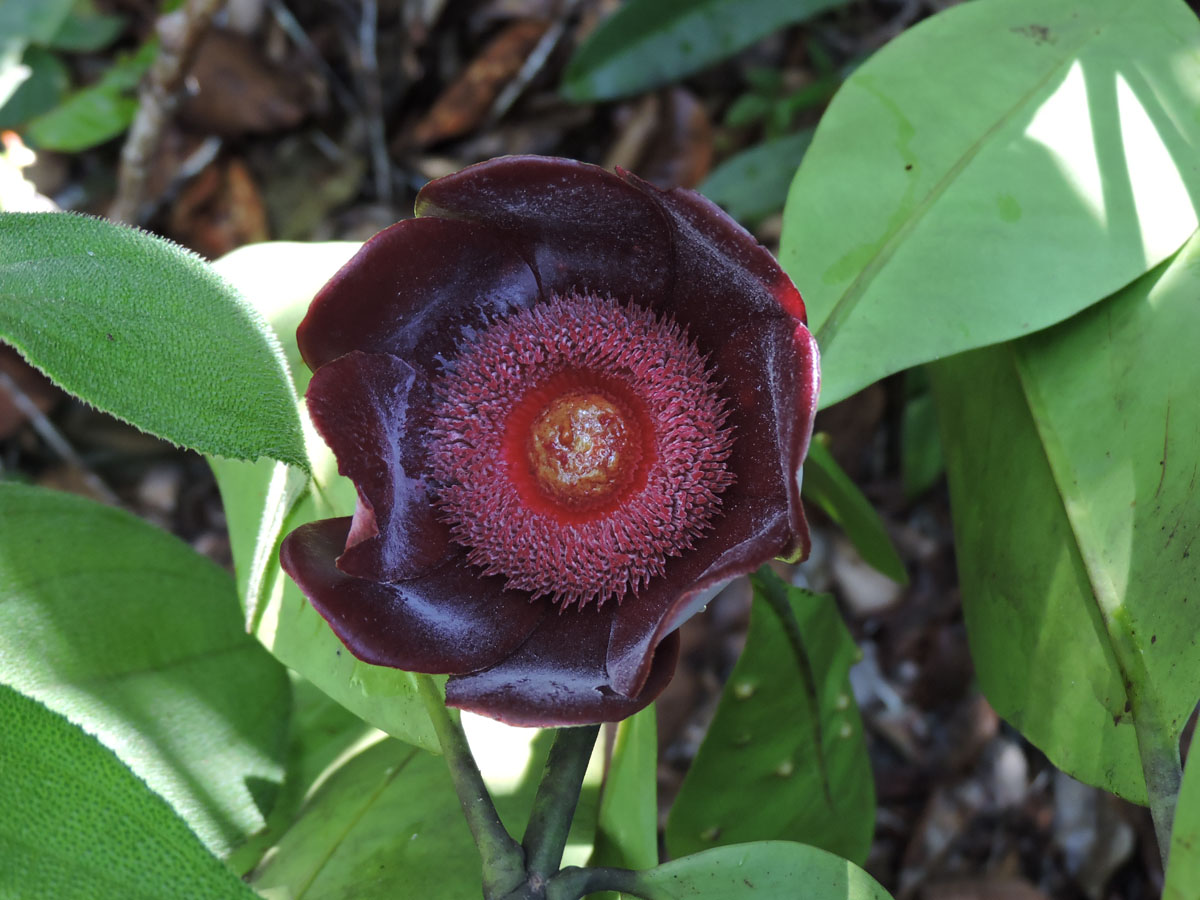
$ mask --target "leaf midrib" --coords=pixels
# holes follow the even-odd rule
[[[1128,3],[1099,28],[1085,30],[1084,36],[1068,49],[1058,61],[978,138],[947,171],[898,227],[886,238],[867,263],[835,303],[829,314],[816,330],[815,337],[823,354],[827,354],[844,320],[855,308],[879,273],[928,212],[976,157],[991,138],[1004,127],[1067,65],[1077,57],[1088,43],[1104,34],[1116,19],[1126,11]]]

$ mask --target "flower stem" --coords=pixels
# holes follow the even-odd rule
[[[503,897],[525,881],[524,853],[503,826],[470,749],[460,723],[447,711],[442,694],[433,678],[427,675],[415,674],[420,693],[436,733],[467,822],[481,856],[484,898]]]
[[[547,879],[558,870],[566,843],[568,831],[578,802],[583,780],[599,729],[599,725],[558,728],[550,751],[542,781],[536,794],[523,842],[529,874],[536,879]]]
[[[603,891],[617,891],[626,896],[645,897],[650,896],[641,890],[642,886],[639,880],[639,873],[631,870],[615,868],[589,868],[567,867],[551,878],[546,887],[546,900],[576,900],[586,895]]]

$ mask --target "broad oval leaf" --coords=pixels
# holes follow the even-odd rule
[[[206,850],[186,824],[109,750],[85,731],[39,703],[0,684],[0,806],[5,812],[0,822],[0,894],[6,897],[51,897],[61,900],[92,900],[99,897],[120,897],[126,900],[157,900],[184,895],[199,900],[248,900],[255,895]]]
[[[0,213],[0,336],[65,389],[106,412],[173,443],[209,454],[242,459],[268,457],[306,468],[303,439],[294,394],[278,341],[262,318],[202,260],[178,246],[138,230],[87,217],[63,213]]]
[[[1178,770],[1178,738],[1200,695],[1200,485],[1195,452],[1200,443],[1200,369],[1190,363],[1200,325],[1200,234],[1171,261],[1068,323],[1013,344],[963,355],[931,367],[943,429],[968,634],[981,683],[993,706],[1070,775],[1138,802],[1147,803],[1147,787]]]
[[[848,680],[848,670],[859,654],[830,595],[817,596],[786,584],[766,568],[753,577],[755,595],[746,647],[725,688],[715,717],[672,807],[666,832],[667,848],[673,857],[718,845],[768,839],[801,840],[860,862],[866,858],[874,827],[875,803],[873,783],[861,719]],[[775,608],[790,609],[804,650],[800,651],[792,644]]]
[[[896,38],[850,77],[825,113],[793,183],[786,209],[780,260],[804,295],[823,359],[822,405],[833,403],[886,375],[926,361],[1030,333],[1060,321],[1119,289],[1176,251],[1196,227],[1200,193],[1200,117],[1199,21],[1179,0],[1094,0],[991,0],[950,8]]]
[[[411,673],[368,665],[353,657],[278,565],[278,544],[284,534],[313,519],[352,514],[357,498],[352,483],[338,475],[333,455],[311,427],[301,405],[312,483],[299,473],[263,460],[253,464],[225,459],[210,459],[224,502],[240,591],[246,605],[247,624],[275,656],[372,725],[398,738],[437,753],[440,747]],[[310,375],[296,348],[295,331],[315,293],[361,246],[353,243],[310,244],[278,242],[243,247],[215,263],[216,270],[234,284],[279,333],[299,394],[304,394]]]
[[[282,776],[290,694],[286,673],[242,628],[233,584],[226,573],[173,537],[128,514],[75,496],[14,484],[0,484],[0,681],[36,699],[92,733],[174,808],[212,851],[222,855],[261,828]]]
[[[601,25],[572,58],[566,72],[563,90],[569,99],[580,102],[611,99],[644,91],[671,82],[732,55],[781,28],[805,20],[846,0],[629,0]]]
[[[891,900],[890,895],[868,874],[849,861],[818,848],[784,841],[766,841],[717,848],[670,862],[635,875],[630,889],[645,900],[730,900],[802,897],[806,900]]]

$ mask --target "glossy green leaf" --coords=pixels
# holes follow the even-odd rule
[[[0,684],[0,827],[0,896],[8,898],[54,898],[58,900],[91,900],[120,897],[124,900],[158,900],[185,895],[198,900],[230,900],[255,896],[204,847],[184,822],[107,748],[85,731],[44,706]]]
[[[891,900],[890,895],[869,875],[851,862],[815,847],[782,841],[768,841],[721,847],[676,860],[636,875],[634,882],[638,896],[650,900],[743,900],[801,898],[805,900]]]
[[[0,680],[49,706],[95,735],[173,806],[214,853],[224,854],[262,826],[281,779],[290,696],[286,672],[242,629],[233,584],[226,572],[179,541],[127,513],[71,495],[14,484],[0,486]]]
[[[1170,843],[1170,849],[1163,900],[1192,900],[1200,881],[1200,753],[1191,751],[1184,777]],[[1200,746],[1193,744],[1194,749]]]
[[[594,853],[589,865],[642,869],[655,866],[658,862],[657,743],[657,718],[654,704],[618,724],[612,755],[602,789]],[[615,894],[603,894],[598,897],[615,897]]]
[[[278,544],[284,534],[313,519],[352,514],[357,497],[352,484],[337,474],[336,461],[301,410],[313,479],[311,488],[301,474],[266,461],[254,463],[210,459],[224,502],[239,585],[250,626],[274,655],[366,721],[396,737],[437,753],[439,746],[411,674],[402,671],[368,665],[353,658],[278,565]],[[295,330],[317,290],[350,258],[360,245],[348,243],[309,244],[280,242],[256,245],[237,250],[213,265],[219,274],[233,283],[279,334],[299,393],[305,391],[309,376],[296,347]]]
[[[575,102],[605,100],[645,91],[681,78],[732,55],[781,28],[807,19],[845,0],[629,0],[601,24],[574,56],[565,72],[564,93]]]
[[[0,103],[0,129],[11,129],[51,108],[60,101],[69,85],[69,73],[64,63],[54,54],[39,47],[34,46],[26,49],[21,63],[29,68],[29,75],[6,102]]]
[[[882,573],[901,584],[906,584],[908,580],[907,570],[894,547],[881,518],[874,508],[836,461],[829,450],[823,435],[817,435],[812,442],[805,464],[802,488],[805,497],[815,503],[841,527],[866,562]]]
[[[354,897],[358,900],[394,900],[398,897],[469,897],[481,894],[480,860],[443,760],[395,740],[383,740],[359,754],[331,775],[315,794],[251,880],[258,892],[275,900]]]
[[[81,89],[68,96],[60,105],[29,122],[24,131],[29,143],[37,148],[66,152],[77,152],[101,144],[122,134],[133,120],[138,105],[135,93],[138,82],[157,54],[157,41],[150,41],[133,54],[122,55],[103,75],[97,83]]]
[[[1162,781],[1178,775],[1178,736],[1200,697],[1200,548],[1200,485],[1195,452],[1200,443],[1200,369],[1193,365],[1195,336],[1200,330],[1200,239],[1197,235],[1171,261],[1064,325],[1008,346],[956,357],[933,367],[935,392],[942,421],[966,618],[976,668],[989,701],[1060,767],[1077,778],[1145,804],[1149,777],[1152,797],[1172,792]]]
[[[799,132],[762,143],[740,153],[721,163],[697,189],[744,225],[750,226],[766,217],[782,210],[789,186],[812,138],[812,129],[806,129]]]
[[[294,393],[277,339],[259,314],[202,260],[172,243],[137,230],[78,215],[0,213],[0,336],[62,387],[99,408],[171,442],[207,453],[243,459],[267,457],[306,467],[303,439]]]
[[[1200,193],[1200,119],[1194,112],[1200,105],[1200,21],[1180,0],[992,0],[955,6],[902,33],[853,74],[830,104],[792,185],[785,214],[780,260],[804,295],[823,358],[822,404],[829,405],[888,374],[922,362],[1026,334],[1063,320],[1132,281],[1178,249],[1196,227]]]
[[[673,805],[666,832],[667,846],[673,858],[721,844],[770,839],[794,840],[818,846],[853,860],[865,860],[873,832],[875,805],[873,784],[861,719],[848,682],[849,667],[859,656],[831,595],[818,596],[786,585],[766,568],[754,577],[755,597],[746,647],[727,683],[714,720]],[[771,593],[775,602],[791,609],[799,626],[795,635],[803,644],[803,661],[766,595]],[[810,665],[818,712],[804,667]]]

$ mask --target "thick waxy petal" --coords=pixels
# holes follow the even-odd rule
[[[370,354],[354,351],[320,368],[313,376],[307,394],[308,409],[315,425],[336,456],[340,472],[355,483],[360,497],[346,549],[337,564],[348,575],[382,581],[396,581],[417,576],[455,551],[445,525],[440,521],[425,476],[426,449],[421,439],[429,409],[429,386],[424,376],[403,360],[386,354]]]
[[[575,289],[647,306],[667,291],[672,279],[671,233],[659,206],[643,192],[601,168],[569,160],[514,156],[487,161],[429,183],[419,194],[416,208],[419,216],[438,216],[479,222],[501,232],[537,272],[545,298]]]
[[[710,599],[717,589],[734,577],[754,571],[765,561],[781,553],[793,536],[785,510],[775,501],[745,497],[719,520],[715,529],[687,555],[671,561],[664,576],[651,584],[636,597],[622,604],[621,614],[614,619],[607,656],[607,669],[614,688],[622,692],[636,691],[650,671],[650,660],[655,647]]]
[[[647,658],[648,673],[638,691],[631,697],[615,691],[607,671],[608,638],[612,624],[623,612],[613,603],[600,608],[568,609],[560,613],[551,611],[538,629],[515,653],[488,670],[450,678],[445,689],[448,705],[479,712],[513,725],[553,727],[624,719],[649,704],[661,692],[673,673],[678,657],[678,634],[671,634],[657,646],[652,662]]]
[[[314,370],[349,351],[387,352],[409,359],[432,374],[434,359],[450,358],[464,330],[475,329],[539,300],[538,285],[528,265],[490,230],[469,223],[428,218],[401,221],[371,238],[316,296],[296,335],[305,362]]]
[[[334,564],[350,532],[350,517],[309,522],[286,536],[281,548],[281,562],[285,569],[351,652],[367,663],[427,673],[463,673],[490,666],[514,652],[547,613],[545,604],[530,603],[524,594],[503,590],[502,579],[482,578],[455,556],[421,577],[393,585],[348,576]]]
[[[753,305],[759,314],[774,315],[781,309],[799,321],[806,322],[806,310],[800,294],[771,254],[745,229],[700,193],[679,188],[663,191],[624,170],[618,170],[620,176],[644,192],[662,207],[675,232],[675,250],[678,262],[689,261],[680,277],[693,279],[708,287],[698,299],[705,308],[699,312],[707,317],[726,318],[733,312],[747,314]],[[769,301],[762,295],[765,288]]]

